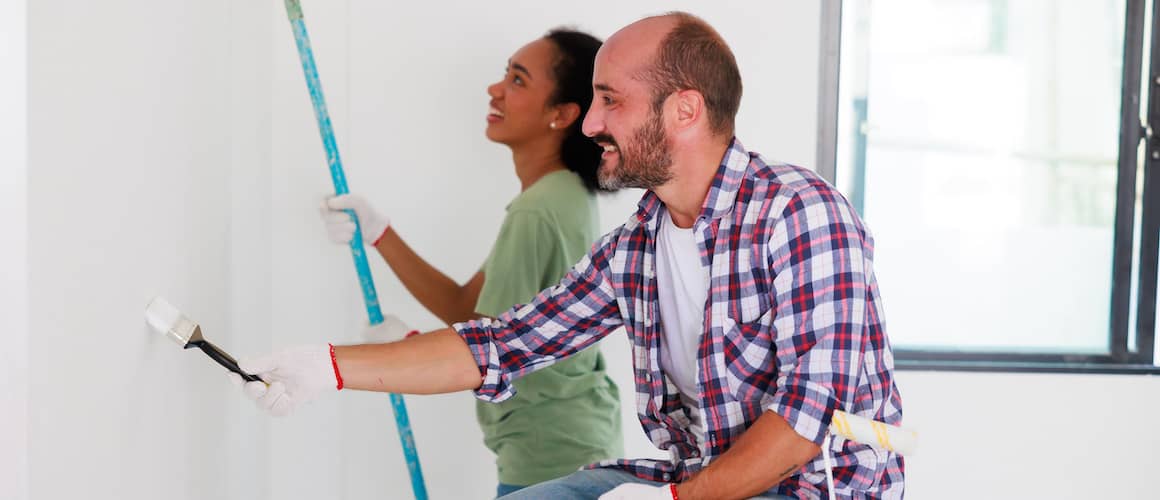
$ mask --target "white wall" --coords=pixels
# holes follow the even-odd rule
[[[28,248],[28,437],[29,491],[31,498],[187,499],[264,497],[266,419],[258,418],[223,377],[222,370],[194,351],[184,351],[144,326],[143,309],[153,295],[162,293],[202,324],[208,336],[226,348],[268,346],[268,318],[251,317],[244,331],[231,328],[234,280],[269,257],[264,241],[255,247],[262,255],[237,253],[250,261],[239,263],[233,259],[237,244],[252,240],[234,239],[233,212],[248,206],[233,207],[234,170],[263,160],[268,145],[248,143],[256,129],[267,129],[268,104],[238,102],[268,94],[269,77],[253,78],[249,64],[268,60],[264,37],[252,35],[267,19],[231,2],[38,0],[29,3]]]
[[[0,2],[0,337],[4,341],[0,353],[0,498],[24,499],[28,493],[28,473],[27,450],[28,413],[27,246],[27,85],[26,35],[27,31],[27,3],[21,1]]]
[[[269,348],[273,325],[271,259],[273,248],[271,240],[272,143],[270,33],[280,26],[271,14],[271,2],[229,1],[224,18],[229,41],[228,56],[223,56],[228,102],[228,183],[213,199],[224,203],[228,199],[229,215],[227,240],[228,270],[228,328],[216,330],[210,340],[222,339],[218,344],[236,355],[263,352]],[[232,452],[239,452],[226,465],[236,468],[226,479],[221,498],[253,499],[276,498],[270,496],[270,419],[260,414],[246,401],[240,401],[230,386],[219,400],[225,404],[225,419],[229,422],[220,441]],[[211,384],[217,383],[222,371],[205,359],[186,359],[218,373],[206,376]]]
[[[0,129],[0,223],[1,320],[6,331],[0,397],[0,497],[30,498],[348,498],[409,498],[409,484],[385,396],[351,393],[316,403],[289,419],[268,419],[242,400],[214,364],[144,330],[140,313],[150,296],[163,293],[201,323],[211,339],[237,355],[300,342],[355,342],[365,318],[349,254],[325,242],[314,206],[331,185],[281,2],[184,2],[43,0],[29,7],[29,170],[21,170],[22,127]],[[545,6],[542,2],[407,4],[346,0],[304,6],[352,188],[376,200],[415,249],[454,277],[464,280],[480,265],[517,184],[504,148],[488,143],[482,135],[486,85],[497,78],[510,53],[555,24],[575,24],[602,36],[644,14],[685,7],[714,23],[736,50],[746,86],[738,132],[747,145],[772,157],[811,166],[815,149],[818,7],[800,2],[658,2],[630,7],[608,1]],[[1156,378],[906,372],[898,374],[908,423],[922,432],[920,453],[908,462],[910,498],[1149,498],[1140,481],[1157,468],[1158,433],[1145,423],[1158,411]],[[496,482],[490,455],[483,447],[468,394],[407,398],[432,498],[489,498]],[[617,333],[602,345],[622,390],[629,455],[654,454],[634,418],[627,341]],[[380,262],[373,264],[383,304],[421,328],[437,327]],[[636,202],[632,193],[603,200],[603,226],[620,223]],[[22,103],[18,92],[0,92],[0,114],[9,128]],[[20,43],[19,19],[0,10],[0,32]],[[21,68],[20,51],[4,46],[0,68]],[[20,326],[26,296],[28,329]],[[1138,414],[1143,424],[1119,424]]]
[[[906,461],[908,498],[949,500],[985,498],[994,499],[1078,499],[1100,498],[1153,499],[1159,497],[1153,476],[1160,467],[1160,430],[1154,425],[1160,410],[1160,378],[1146,376],[916,372],[899,372],[898,383],[903,399],[904,423],[920,433],[918,452]]]

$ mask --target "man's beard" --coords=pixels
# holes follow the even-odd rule
[[[672,163],[670,143],[663,129],[660,113],[654,110],[644,124],[633,132],[627,148],[623,148],[609,135],[600,135],[592,138],[596,141],[616,146],[620,163],[611,169],[603,160],[598,170],[598,177],[601,187],[610,190],[625,188],[635,188],[650,189],[663,185],[672,179],[671,165]]]

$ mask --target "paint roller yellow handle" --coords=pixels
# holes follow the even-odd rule
[[[830,434],[904,455],[912,455],[917,447],[918,436],[916,432],[838,410],[834,412],[830,428]]]

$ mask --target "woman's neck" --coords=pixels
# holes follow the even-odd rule
[[[566,168],[560,157],[558,144],[551,148],[524,147],[520,148],[512,148],[513,161],[516,173],[521,183],[521,192],[526,190],[547,174]]]

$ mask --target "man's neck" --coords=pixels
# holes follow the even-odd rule
[[[716,140],[691,146],[683,150],[674,150],[672,168],[673,178],[665,184],[653,189],[656,194],[665,204],[674,224],[681,228],[691,228],[701,212],[706,198],[720,164],[731,141]]]

